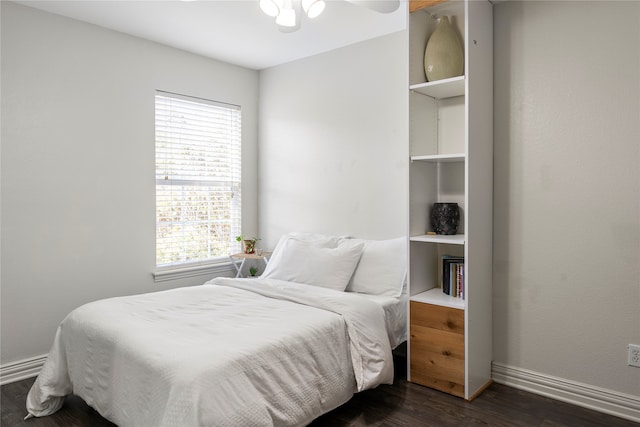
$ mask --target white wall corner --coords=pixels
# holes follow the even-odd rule
[[[46,354],[13,362],[0,366],[0,385],[3,385],[23,380],[29,378],[37,376],[47,358]]]
[[[579,406],[630,420],[640,423],[640,397],[627,394],[536,372],[517,367],[492,362],[492,378],[495,382]]]

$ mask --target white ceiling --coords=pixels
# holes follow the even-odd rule
[[[18,0],[17,3],[76,19],[230,63],[257,70],[274,66],[401,30],[406,27],[406,0],[392,13],[384,14],[341,0],[327,0],[327,5],[322,15],[312,20],[303,16],[300,29],[292,33],[282,33],[278,29],[274,19],[264,14],[258,6],[258,0],[203,0],[191,1],[169,0],[160,1],[138,0],[123,1],[117,0],[60,1],[54,0]]]

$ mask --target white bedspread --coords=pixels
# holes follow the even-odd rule
[[[273,280],[218,278],[199,286],[128,297],[115,298],[89,303],[71,312],[59,326],[51,351],[27,398],[27,411],[34,416],[44,416],[58,411],[67,394],[77,394],[104,416],[120,426],[275,426],[305,425],[318,416],[346,402],[355,392],[393,381],[393,369],[391,352],[381,306],[358,296],[317,287]]]

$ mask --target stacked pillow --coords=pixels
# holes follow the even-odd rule
[[[404,237],[386,240],[364,240],[364,247],[362,255],[353,275],[346,289],[347,291],[386,296],[397,298],[401,295],[406,277],[406,241]]]
[[[363,243],[337,237],[314,234],[291,233],[282,237],[276,247],[261,278],[277,279],[329,288],[339,291],[344,291],[360,258],[364,247]]]
[[[394,297],[400,297],[404,283],[406,267],[406,238],[399,238],[387,240],[366,240],[306,233],[290,233],[281,237],[262,276],[261,277],[301,283],[333,289],[339,291],[347,291]]]

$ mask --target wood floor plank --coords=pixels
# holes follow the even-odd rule
[[[605,427],[638,427],[637,423],[565,403],[495,383],[477,398],[471,402],[425,387],[407,382],[405,373],[399,368],[394,385],[385,385],[355,395],[349,402],[314,421],[309,427],[431,427],[463,426],[470,427],[480,426],[503,427]],[[26,396],[34,378],[1,386],[1,412],[0,425],[4,427],[115,427],[112,423],[102,417],[81,399],[75,396],[68,397],[60,411],[50,416],[24,421]],[[403,360],[395,366],[402,366]]]

